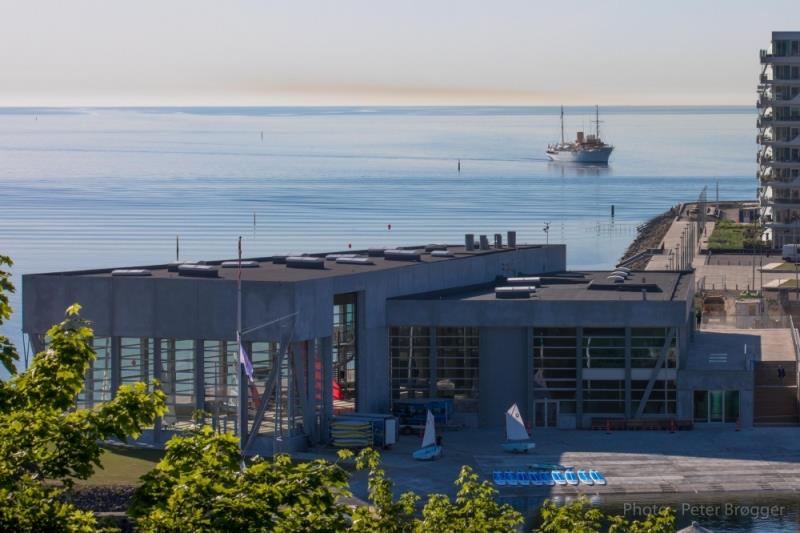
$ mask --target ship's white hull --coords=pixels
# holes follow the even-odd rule
[[[607,164],[614,147],[608,146],[607,147],[575,150],[548,150],[547,155],[551,160],[560,162],[577,163]]]

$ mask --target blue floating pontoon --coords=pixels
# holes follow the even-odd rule
[[[582,484],[588,485],[592,486],[594,482],[590,477],[585,470],[578,470],[577,474],[578,478]]]
[[[600,485],[606,485],[607,483],[606,479],[604,477],[599,471],[595,470],[590,470],[589,474],[590,478],[594,481],[595,484]]]
[[[503,472],[498,470],[494,470],[493,473],[493,481],[495,485],[502,486],[507,485],[506,480]]]

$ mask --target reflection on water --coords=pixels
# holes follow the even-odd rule
[[[693,521],[717,533],[739,532],[778,533],[800,531],[800,500],[795,495],[775,493],[755,493],[709,494],[701,487],[697,487],[698,493],[682,495],[675,494],[653,495],[621,495],[605,496],[593,495],[589,497],[591,505],[598,507],[607,515],[621,515],[630,520],[640,520],[650,513],[657,513],[664,507],[675,509],[677,530],[689,526]],[[510,503],[528,517],[526,528],[537,527],[542,521],[537,511],[544,498],[519,495],[500,498],[505,503]],[[552,498],[559,506],[574,501],[575,497],[559,495]]]

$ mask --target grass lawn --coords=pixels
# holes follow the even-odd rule
[[[785,289],[797,289],[800,285],[793,279],[789,280],[787,280],[783,282],[780,286],[780,288]]]
[[[84,481],[78,479],[77,484],[92,485],[138,485],[140,476],[150,471],[163,456],[164,452],[161,450],[123,446],[104,445],[105,452],[101,456],[102,469],[96,469],[95,475]]]
[[[788,271],[793,272],[798,269],[800,269],[800,264],[796,263],[789,262],[785,262],[770,271]]]
[[[759,230],[757,224],[740,224],[727,220],[722,220],[717,223],[709,239],[709,249],[714,250],[739,250],[758,245],[759,241]]]

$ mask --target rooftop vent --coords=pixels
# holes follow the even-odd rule
[[[531,295],[536,292],[536,288],[531,286],[504,286],[495,288],[495,297],[499,299],[529,299]]]
[[[178,267],[178,272],[180,276],[214,278],[218,277],[218,271],[216,267],[210,265],[192,264],[183,264]]]
[[[431,256],[434,257],[453,257],[454,255],[453,253],[447,250],[435,250],[431,252]]]
[[[384,255],[385,259],[390,260],[415,261],[421,261],[421,255],[420,251],[416,250],[392,249],[388,249],[384,251]]]
[[[446,244],[429,244],[425,246],[425,252],[442,251],[446,251],[448,247]]]
[[[616,283],[622,283],[627,279],[623,276],[619,275],[611,275],[606,278]]]
[[[320,269],[325,269],[325,259],[320,257],[306,256],[290,256],[285,258],[286,267],[295,268]]]
[[[630,272],[617,269],[616,269],[609,274],[611,275],[618,275],[622,276],[626,278],[630,276]]]
[[[371,257],[383,257],[386,249],[384,248],[369,248],[368,251],[368,256]]]
[[[288,256],[289,255],[282,254],[278,254],[280,255],[274,255],[272,256],[272,260],[273,264],[286,264],[286,260]]]
[[[247,260],[241,260],[241,268],[255,268],[259,267],[259,263],[257,261]],[[222,268],[238,268],[240,263],[240,262],[236,260],[230,261],[223,261],[221,264]]]
[[[178,272],[180,266],[187,265],[194,265],[201,264],[200,262],[192,261],[176,261],[168,263],[168,272]]]
[[[152,271],[145,269],[116,269],[111,271],[111,276],[130,277],[141,277],[152,276]]]
[[[336,261],[340,258],[349,258],[358,257],[357,254],[349,254],[336,253],[332,254],[329,254],[325,256],[326,261]]]
[[[541,277],[509,277],[506,281],[509,285],[514,286],[537,286],[541,285]]]
[[[479,239],[480,245],[480,250],[488,250],[489,248],[489,243],[488,239],[486,235],[480,235]]]
[[[513,248],[517,247],[516,246],[516,231],[508,231],[507,234],[507,243],[508,247]]]
[[[494,244],[495,248],[502,248],[503,246],[502,234],[498,233],[494,234]]]
[[[474,234],[465,234],[465,249],[466,251],[470,251],[474,250],[475,246],[475,238]]]
[[[619,267],[619,266],[614,269],[616,271],[624,272],[630,275],[631,271],[629,268],[625,267]]]
[[[361,256],[354,256],[344,257],[344,256],[338,258],[335,260],[337,264],[342,264],[365,265],[374,265],[374,263],[369,257]]]

